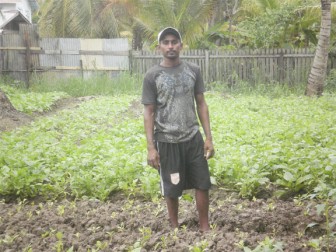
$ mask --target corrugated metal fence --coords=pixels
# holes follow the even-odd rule
[[[122,71],[144,74],[152,66],[160,62],[162,57],[159,52],[147,51],[131,51],[127,39],[80,39],[58,38],[39,38],[36,26],[26,25],[20,25],[20,33],[14,34],[0,35],[0,74],[8,74],[16,79],[22,80],[29,84],[31,74],[40,75],[49,75],[53,72],[58,77],[79,76],[85,78],[98,73],[108,74],[112,76]],[[306,49],[266,49],[264,50],[242,50],[233,52],[204,50],[188,50],[182,51],[181,58],[199,65],[206,82],[221,82],[232,83],[242,80],[252,83],[263,83],[276,82],[293,84],[307,81],[308,76],[314,56],[314,51]]]
[[[80,76],[84,78],[91,76],[93,74],[101,73],[113,75],[122,71],[127,71],[130,69],[129,64],[129,47],[127,39],[87,39],[55,38],[39,38],[37,32],[37,27],[29,25],[20,25],[20,30],[18,34],[5,34],[0,36],[0,74],[7,74],[16,79],[29,83],[31,74],[44,75],[52,73],[56,73],[58,77]]]

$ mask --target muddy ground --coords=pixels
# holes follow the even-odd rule
[[[211,190],[210,215],[211,231],[203,233],[198,230],[198,219],[194,200],[180,199],[179,219],[181,224],[179,229],[173,230],[169,227],[164,199],[153,201],[147,200],[139,196],[126,195],[119,193],[112,195],[108,201],[102,202],[95,200],[76,200],[66,199],[55,201],[48,201],[34,200],[15,202],[0,201],[0,251],[6,252],[27,251],[242,251],[247,248],[257,251],[336,251],[336,245],[335,236],[328,238],[328,233],[336,232],[327,228],[327,220],[323,214],[317,214],[316,208],[317,202],[293,199],[281,200],[273,198],[256,199],[252,200],[239,198],[238,193],[215,187]],[[65,99],[54,108],[55,113],[61,109],[73,108],[87,99]],[[13,124],[9,128],[8,118],[0,120],[0,128],[8,130],[29,123],[29,119],[21,122],[16,116]],[[329,222],[335,221],[335,208],[329,211]],[[36,116],[48,116],[51,112]],[[193,196],[192,190],[185,192]]]
[[[312,247],[313,240],[323,251],[327,251],[326,228],[326,219],[322,216],[318,216],[313,203],[263,199],[251,200],[241,199],[234,193],[217,188],[211,190],[210,218],[211,230],[205,233],[198,231],[198,220],[195,205],[192,201],[181,200],[179,214],[181,225],[180,230],[172,230],[167,219],[165,204],[162,199],[155,202],[120,194],[113,195],[107,203],[94,200],[84,200],[74,201],[70,200],[39,202],[0,203],[0,251],[131,251],[243,251],[244,246],[253,249],[263,242],[269,250],[257,250],[262,251],[320,251]],[[329,251],[336,251],[336,244],[334,240],[330,240]]]

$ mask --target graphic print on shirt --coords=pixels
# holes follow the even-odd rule
[[[163,133],[167,133],[170,138],[166,140],[176,142],[180,133],[188,132],[198,124],[195,110],[194,99],[194,91],[196,76],[194,72],[189,69],[186,65],[182,70],[177,73],[173,74],[163,70],[156,79],[158,109],[157,112],[156,117],[158,124],[158,128],[163,130]]]

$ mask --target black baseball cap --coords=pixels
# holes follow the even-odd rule
[[[167,34],[171,34],[175,36],[182,42],[182,39],[180,34],[178,30],[172,27],[167,27],[165,28],[159,32],[158,37],[158,43],[160,43],[160,42]]]

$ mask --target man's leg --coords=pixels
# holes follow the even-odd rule
[[[169,218],[172,226],[173,228],[177,228],[178,226],[178,206],[179,202],[178,198],[165,197],[167,205],[168,213]]]
[[[209,219],[208,215],[209,209],[209,194],[208,190],[204,190],[196,189],[195,192],[196,200],[196,204],[199,216],[199,220],[200,228],[201,231],[207,231],[210,229],[209,224]]]

